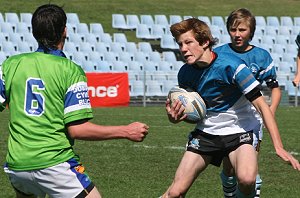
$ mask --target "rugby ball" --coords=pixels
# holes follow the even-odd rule
[[[206,106],[204,101],[200,95],[196,92],[189,90],[178,87],[180,86],[176,86],[172,88],[171,89],[168,94],[168,98],[170,99],[171,105],[176,99],[180,100],[185,108],[184,112],[187,116],[186,120],[193,122],[198,122],[202,120],[205,117],[206,113]]]

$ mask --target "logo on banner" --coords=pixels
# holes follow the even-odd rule
[[[92,97],[100,97],[98,98],[107,97],[112,97],[110,98],[117,97],[118,95],[118,91],[119,85],[115,85],[117,86],[107,86],[109,87],[103,86],[99,86],[95,87],[93,86],[89,86],[88,88],[90,92]]]

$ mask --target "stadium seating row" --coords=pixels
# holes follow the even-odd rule
[[[168,50],[162,53],[153,50],[149,41],[133,42],[128,42],[125,32],[119,32],[111,34],[105,32],[100,22],[91,24],[81,23],[76,13],[67,13],[68,17],[67,25],[68,29],[68,33],[67,40],[64,51],[69,58],[81,65],[86,72],[104,72],[124,71],[129,73],[131,85],[136,81],[140,81],[144,78],[148,81],[170,81],[174,83],[176,76],[173,72],[177,72],[184,62],[177,60],[173,50],[179,49],[169,31],[169,25],[192,16],[169,15],[171,16],[155,15],[152,19],[152,15],[127,15],[123,15],[123,23],[114,22],[114,16],[122,17],[118,14],[113,15],[112,27],[125,30],[124,19],[128,29],[136,31],[137,38],[144,39],[138,29],[140,25],[144,26],[148,32],[149,39],[161,40],[161,48]],[[286,21],[288,17],[280,17],[280,25],[276,27],[277,22],[270,22],[272,17],[257,17],[257,28],[255,36],[252,43],[268,50],[271,54],[280,77],[281,84],[288,86],[287,80],[293,76],[295,71],[295,62],[297,51],[297,47],[294,41],[296,37],[296,32],[300,31],[300,24],[297,17],[293,18],[291,23]],[[0,12],[0,63],[2,63],[8,56],[22,52],[33,51],[37,48],[37,44],[31,33],[31,19],[32,15],[29,13],[20,13],[19,17],[16,13],[6,13],[3,16]],[[224,26],[225,18],[218,16],[209,17],[205,16],[198,16],[198,18],[209,23],[213,33],[219,40],[219,45],[230,42],[229,36],[225,30]],[[175,76],[173,80],[169,79],[168,75]],[[163,91],[164,82],[159,89]],[[143,77],[144,71],[148,74]],[[153,89],[147,88],[147,92]],[[287,27],[284,31],[283,27]]]
[[[112,27],[117,29],[126,30],[131,30],[136,29],[139,24],[145,24],[149,27],[156,24],[168,27],[169,26],[184,19],[191,18],[192,16],[170,15],[159,14],[153,15],[141,14],[143,15],[127,14],[128,15],[120,14],[112,14]],[[300,26],[300,17],[280,16],[281,17],[273,16],[256,16],[256,22],[258,26],[272,26],[276,27],[283,26]],[[207,23],[209,26],[214,25],[221,27],[224,27],[226,23],[226,17],[220,16],[210,16],[212,17],[204,16],[194,16]]]

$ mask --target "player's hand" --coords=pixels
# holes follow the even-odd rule
[[[139,122],[134,122],[128,125],[127,126],[128,135],[127,139],[131,140],[132,141],[139,142],[143,141],[146,136],[148,133],[149,126],[143,123]]]
[[[295,87],[298,87],[299,85],[300,79],[300,75],[296,75],[292,82]]]
[[[299,161],[292,156],[292,155],[282,148],[278,149],[276,149],[276,154],[280,157],[285,161],[291,164],[294,169],[300,171],[300,166]]]
[[[176,100],[171,104],[169,99],[167,99],[166,104],[166,111],[168,115],[170,122],[175,123],[177,123],[183,120],[188,116],[184,114],[185,107],[183,106],[181,101],[180,100]]]

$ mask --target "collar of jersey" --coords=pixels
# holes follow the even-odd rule
[[[39,46],[37,50],[35,51],[38,52],[42,52],[48,54],[56,55],[57,56],[66,57],[66,56],[62,51],[62,50],[47,48],[43,46]]]

